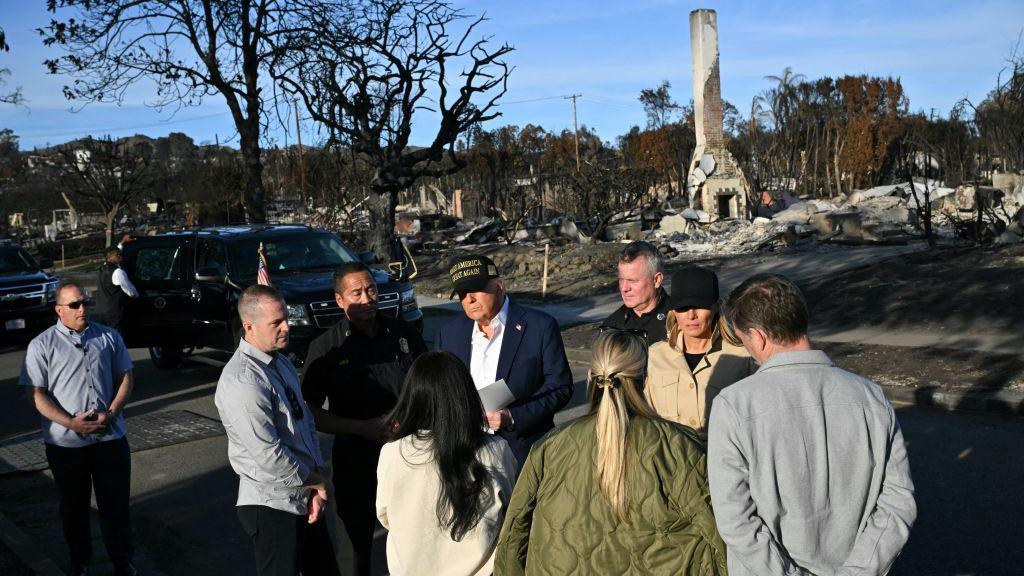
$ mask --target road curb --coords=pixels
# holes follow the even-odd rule
[[[994,392],[951,391],[935,386],[926,386],[913,388],[896,386],[879,385],[891,403],[930,407],[953,412],[978,412],[1016,416],[1024,416],[1024,393],[1006,391]],[[591,362],[591,351],[587,349],[566,347],[566,355],[571,364],[586,366]]]
[[[0,540],[26,565],[33,570],[36,576],[66,576],[54,561],[43,553],[40,548],[23,532],[0,511]]]

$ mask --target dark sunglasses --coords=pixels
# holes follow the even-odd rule
[[[612,332],[617,332],[624,333],[639,337],[646,341],[648,335],[646,330],[640,329],[633,329],[629,328],[625,329],[601,325],[599,328],[599,333]]]
[[[287,400],[296,419],[300,420],[304,418],[304,412],[300,403],[294,391],[286,385],[285,388],[285,395]]]
[[[87,308],[92,306],[92,302],[88,300],[79,300],[64,304],[58,304],[58,305],[67,307],[73,310],[77,310],[83,307]]]

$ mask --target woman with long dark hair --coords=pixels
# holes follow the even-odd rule
[[[398,402],[391,415],[398,439],[383,446],[378,466],[377,516],[388,531],[387,559],[390,575],[471,576],[492,574],[494,549],[517,473],[516,459],[505,440],[487,432],[484,411],[469,371],[457,357],[447,352],[428,352],[417,358],[408,372]]]
[[[619,575],[686,574],[713,576],[726,574],[725,547],[717,531],[710,503],[704,448],[693,430],[658,417],[642,396],[648,346],[646,339],[630,332],[611,330],[601,333],[594,343],[589,385],[590,413],[557,429],[533,446],[514,492],[497,547],[496,574],[533,576],[611,574]]]

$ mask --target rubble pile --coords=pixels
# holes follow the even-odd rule
[[[688,208],[680,212],[665,215],[653,236],[671,248],[671,254],[696,253],[716,256],[743,253],[783,246],[794,246],[812,242],[846,244],[902,243],[921,236],[918,220],[925,207],[931,207],[933,232],[940,237],[970,236],[979,223],[989,241],[1000,244],[1021,242],[1024,237],[1024,178],[1016,178],[1010,194],[999,188],[966,185],[953,189],[932,181],[882,186],[855,192],[844,198],[802,200],[793,202],[768,217],[757,217],[751,222],[740,220],[711,221],[706,213]]]
[[[778,222],[764,218],[756,218],[753,223],[740,220],[721,220],[706,224],[700,224],[698,220],[692,220],[686,231],[679,231],[674,228],[659,230],[654,233],[654,237],[662,244],[662,253],[670,259],[685,255],[695,255],[718,256],[745,253],[782,246],[792,246],[810,241],[815,229],[807,224],[792,224],[786,221]]]
[[[669,260],[690,255],[710,257],[803,246],[823,252],[835,245],[904,243],[923,236],[919,219],[930,210],[933,235],[946,238],[968,238],[983,233],[982,242],[1015,243],[1024,239],[1024,178],[1017,177],[1009,185],[1001,181],[1003,189],[968,184],[953,189],[933,181],[885,185],[829,199],[797,199],[785,194],[751,222],[744,219],[721,219],[704,211],[666,202],[659,206],[624,211],[611,215],[603,227],[590,222],[584,228],[596,230],[597,239],[614,244],[636,240],[649,240],[657,244]],[[561,246],[595,243],[574,221],[561,215],[544,221],[530,217],[512,221],[504,217],[479,220],[461,220],[445,215],[403,214],[399,219],[395,230],[411,247],[432,250],[516,245],[526,248],[546,244]],[[532,266],[515,261],[513,269]]]
[[[419,249],[438,250],[454,246],[485,245],[495,243],[515,244],[550,243],[590,243],[590,238],[583,234],[573,220],[557,217],[543,223],[529,217],[517,223],[509,223],[497,217],[480,221],[459,220],[447,215],[426,215],[422,216],[400,215],[396,224],[396,235],[404,238],[409,245]]]

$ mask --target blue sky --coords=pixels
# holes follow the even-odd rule
[[[780,73],[787,66],[811,79],[825,75],[862,74],[900,77],[913,110],[946,112],[964,96],[978,102],[986,95],[1024,27],[1024,3],[1019,0],[952,2],[943,0],[818,2],[709,2],[700,4],[670,0],[517,0],[461,0],[454,3],[471,13],[486,13],[489,19],[479,30],[517,48],[507,59],[515,67],[500,118],[489,125],[534,123],[554,131],[572,127],[572,104],[559,96],[578,93],[579,123],[595,128],[607,141],[646,121],[637,97],[641,89],[670,80],[674,99],[685,104],[691,97],[688,13],[700,7],[718,10],[723,96],[747,114],[752,97],[771,84],[763,76]],[[161,136],[173,131],[187,132],[197,142],[238,143],[223,101],[211,96],[199,107],[160,113],[146,106],[152,97],[152,86],[138,85],[123,105],[92,104],[74,113],[59,89],[69,79],[47,75],[41,61],[58,53],[44,46],[33,30],[50,20],[43,0],[6,1],[0,23],[6,30],[11,51],[0,55],[0,66],[11,69],[8,86],[22,86],[28,107],[0,107],[0,127],[12,128],[20,137],[23,150],[91,134],[121,136],[137,133]],[[425,116],[417,124],[412,143],[429,143],[432,117]],[[271,136],[280,144],[294,139],[294,127],[288,135],[280,128]],[[303,142],[317,141],[312,124],[303,127]]]

